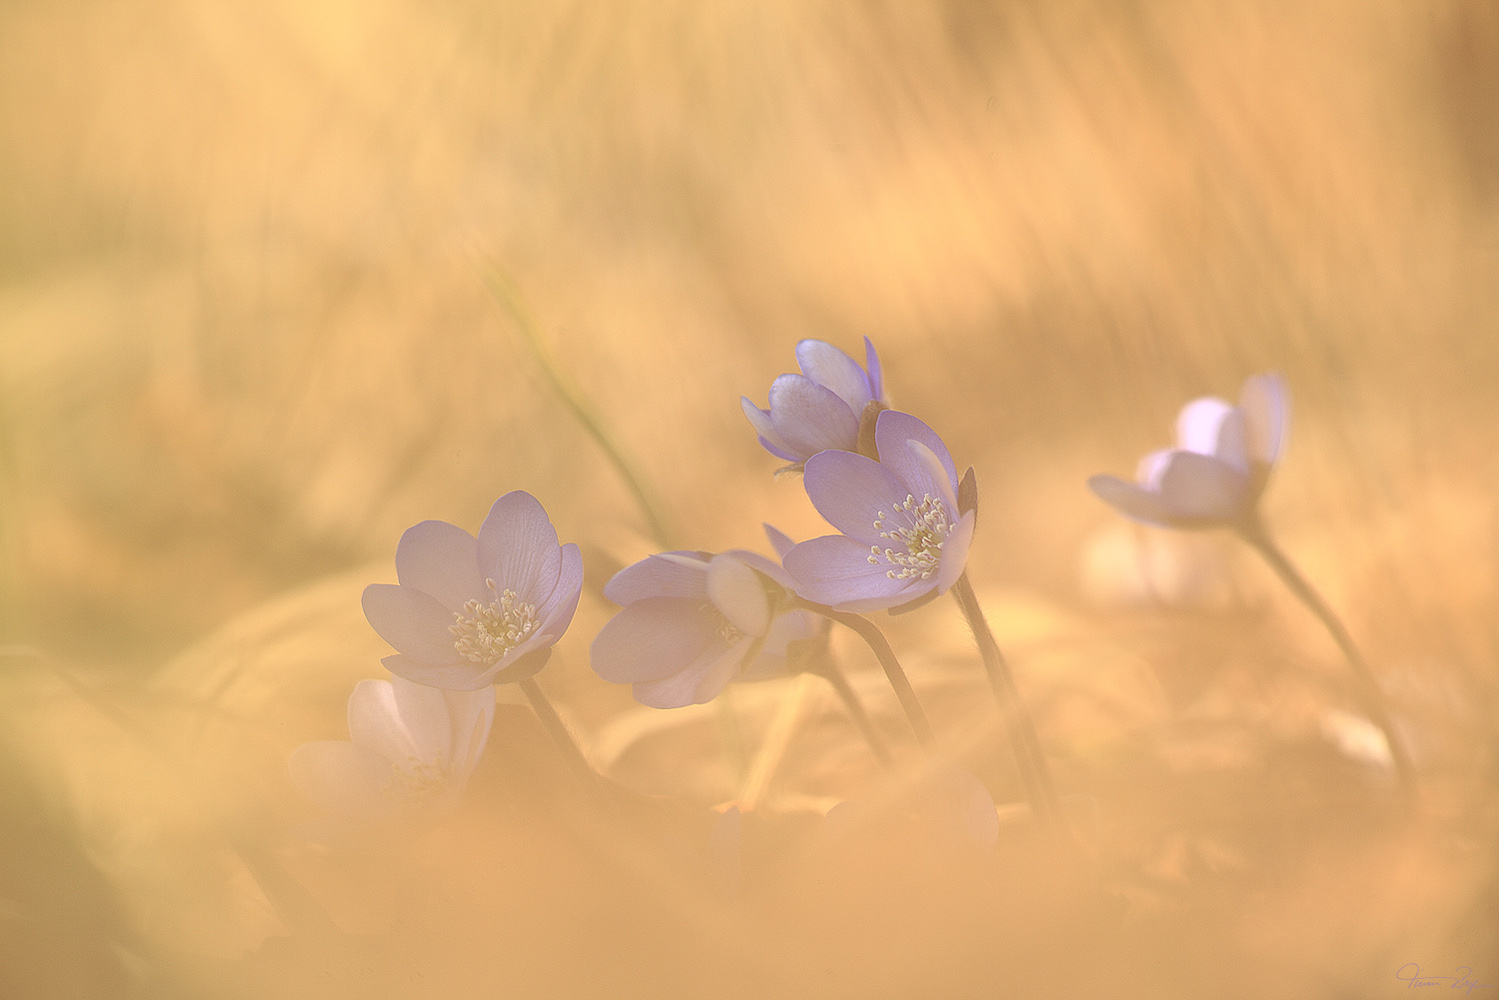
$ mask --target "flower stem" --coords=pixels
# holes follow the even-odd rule
[[[559,751],[574,771],[587,787],[597,790],[598,775],[589,763],[550,702],[533,677],[526,677],[516,682],[531,704],[534,711]]]
[[[489,291],[514,322],[533,358],[562,403],[600,448],[634,499],[654,539],[665,549],[674,548],[672,528],[664,512],[664,507],[633,459],[609,429],[608,425],[554,355],[547,343],[539,323],[516,281],[498,265],[478,263],[477,267]]]
[[[976,641],[1009,738],[1020,774],[1033,810],[1041,824],[1063,826],[1064,817],[1054,783],[1033,723],[1025,708],[1013,675],[993,635],[965,571],[954,584],[952,591]]]
[[[874,653],[882,666],[922,747],[930,751],[934,740],[933,733],[928,720],[904,671],[880,629],[872,622],[858,614],[838,611],[828,606],[802,601],[801,607],[857,632]]]
[[[1366,713],[1384,735],[1402,794],[1409,800],[1414,796],[1416,786],[1413,769],[1407,749],[1396,731],[1384,697],[1372,672],[1341,621],[1290,560],[1277,546],[1257,518],[1235,528],[1240,537],[1258,552],[1292,593],[1317,617],[1339,648],[1354,674],[1356,693]]]
[[[882,767],[891,768],[892,761],[888,750],[879,736],[865,708],[842,671],[829,659],[824,665],[812,671],[828,680],[843,703],[848,714]]]

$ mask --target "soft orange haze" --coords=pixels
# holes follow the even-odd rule
[[[1499,985],[1499,593],[1495,578],[1499,424],[1499,8],[1477,0],[819,3],[142,0],[4,4],[0,22],[0,995],[22,997],[1378,997],[1410,989],[1413,972]],[[998,804],[999,844],[979,851],[932,829],[932,779],[882,672],[853,635],[835,628],[833,648],[899,763],[883,772],[821,679],[789,678],[736,687],[713,705],[657,712],[590,672],[588,644],[615,609],[599,592],[612,571],[661,548],[767,550],[762,521],[801,539],[827,531],[801,486],[756,444],[737,400],[760,403],[804,336],[860,353],[865,335],[878,345],[892,402],[933,426],[978,480],[982,510],[968,571],[1033,712],[1080,837],[1072,852],[1038,839],[973,643],[950,599],[897,618],[878,615],[933,720],[940,756],[978,775]],[[359,610],[364,585],[390,581],[400,532],[429,517],[476,529],[495,497],[531,491],[588,569],[581,608],[539,681],[609,785],[604,806],[585,796],[516,690],[500,687],[492,737],[461,809],[435,830],[332,849],[299,836],[316,812],[291,786],[286,758],[302,742],[345,739],[344,700],[389,651]],[[1289,444],[1261,508],[1282,545],[1343,618],[1382,685],[1420,774],[1416,807],[1402,811],[1336,646],[1245,546],[1226,533],[1174,533],[1129,525],[1085,488],[1091,473],[1128,474],[1193,396],[1227,395],[1262,370],[1283,373],[1293,396]],[[659,506],[657,530],[574,405],[581,402]]]

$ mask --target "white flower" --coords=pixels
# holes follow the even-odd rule
[[[1144,523],[1177,528],[1201,528],[1245,525],[1255,519],[1257,504],[1281,450],[1288,420],[1288,393],[1283,379],[1276,374],[1254,375],[1244,382],[1238,407],[1216,397],[1202,397],[1184,406],[1177,420],[1177,447],[1151,453],[1141,460],[1134,484],[1112,476],[1093,476],[1088,484],[1100,497],[1127,516]]]
[[[335,821],[361,824],[404,817],[420,811],[445,809],[456,803],[486,745],[495,709],[494,689],[487,686],[477,691],[443,691],[396,677],[392,680],[365,680],[358,683],[348,701],[349,741],[320,741],[304,744],[294,751],[288,763],[292,779],[307,797],[323,805]]]

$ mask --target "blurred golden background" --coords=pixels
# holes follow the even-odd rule
[[[12,2],[0,9],[0,985],[5,996],[1384,996],[1406,962],[1499,984],[1499,596],[1495,583],[1499,348],[1499,8],[1472,0],[859,3],[79,2]],[[723,707],[652,713],[589,672],[587,644],[612,611],[597,591],[612,569],[660,547],[610,461],[570,412],[491,277],[518,288],[552,357],[651,485],[676,544],[764,550],[762,520],[801,538],[824,531],[794,476],[775,479],[737,404],[764,396],[802,336],[880,349],[892,402],[929,422],[979,475],[983,517],[969,566],[1070,794],[1087,805],[1089,869],[1038,862],[1018,833],[980,860],[931,860],[897,837],[836,857],[818,847],[820,816],[835,801],[889,792],[830,695],[786,680],[736,688]],[[475,529],[494,497],[528,489],[589,558],[583,606],[542,678],[592,759],[637,798],[608,824],[554,799],[559,767],[508,690],[469,810],[434,839],[353,855],[302,845],[285,756],[303,741],[344,738],[343,699],[388,650],[362,620],[360,588],[389,579],[400,531],[428,517]],[[1287,375],[1294,405],[1288,451],[1264,502],[1267,521],[1348,623],[1387,691],[1422,771],[1422,805],[1404,820],[1360,750],[1344,668],[1316,624],[1233,539],[1130,528],[1083,485],[1167,443],[1177,407],[1269,369]],[[946,744],[1005,803],[1018,800],[971,643],[950,601],[887,624]],[[738,892],[720,892],[699,848],[757,760],[774,772],[746,811]],[[898,751],[915,750],[871,657],[840,635],[837,648]],[[762,752],[778,718],[782,753]]]

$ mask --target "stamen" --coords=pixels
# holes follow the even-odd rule
[[[885,573],[888,579],[929,579],[937,570],[942,546],[955,526],[943,502],[927,494],[919,502],[910,494],[894,507],[896,515],[909,524],[903,525],[893,524],[895,518],[880,510],[873,524],[880,537],[892,543],[891,547],[872,545],[868,563],[878,565],[881,560],[894,566]]]
[[[713,618],[717,619],[716,631],[720,638],[729,645],[737,643],[745,634],[729,621],[716,606],[709,602],[701,605],[699,610]]]
[[[518,594],[507,588],[493,601],[483,605],[477,600],[468,601],[461,612],[454,612],[454,624],[449,626],[459,657],[486,668],[498,662],[513,649],[530,637],[540,624],[536,617],[537,610],[534,604],[519,601]],[[493,592],[497,586],[491,578],[485,583]]]
[[[435,797],[447,787],[450,777],[447,769],[440,763],[427,763],[413,757],[403,762],[393,762],[391,779],[384,788],[385,795],[390,798],[405,801]]]

